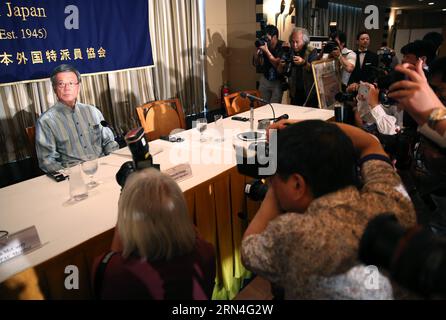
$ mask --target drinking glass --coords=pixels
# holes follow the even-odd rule
[[[87,185],[90,189],[95,187],[99,184],[95,181],[93,179],[94,174],[97,172],[98,166],[98,159],[96,155],[88,155],[84,157],[84,162],[82,162],[82,169],[84,173],[90,177],[90,181]]]
[[[200,142],[205,142],[206,140],[206,139],[203,135],[204,132],[207,128],[207,119],[205,118],[200,118],[196,120],[196,127],[197,129],[200,133]]]
[[[82,178],[81,165],[79,161],[71,161],[63,163],[64,169],[64,173],[69,176],[69,185],[70,199],[76,201],[80,201],[88,197],[88,191],[87,186]]]
[[[216,142],[223,142],[224,140],[224,135],[223,120],[223,116],[221,115],[214,115],[214,119],[215,127],[218,133],[218,136],[213,139]]]

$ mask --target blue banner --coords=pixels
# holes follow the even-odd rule
[[[153,65],[153,59],[149,31],[148,10],[148,0],[8,0],[0,0],[0,84],[48,78],[55,67],[65,63],[73,65],[83,74],[103,72],[148,66]]]

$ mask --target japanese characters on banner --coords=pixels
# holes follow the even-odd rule
[[[148,0],[134,0],[130,1],[120,0],[0,0],[0,84],[7,84],[24,81],[48,78],[55,67],[65,63],[73,65],[83,74],[96,73],[149,66],[153,65],[153,61],[149,30],[148,11]]]

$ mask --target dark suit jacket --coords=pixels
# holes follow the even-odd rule
[[[379,59],[377,54],[373,52],[369,51],[366,52],[362,68],[360,66],[360,54],[358,50],[356,50],[357,58],[355,68],[351,75],[349,80],[349,84],[354,83],[358,83],[362,81],[371,83],[374,82],[376,77],[378,73],[377,70],[379,62]]]

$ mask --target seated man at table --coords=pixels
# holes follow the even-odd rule
[[[119,200],[118,209],[118,219],[111,251],[97,258],[93,272],[94,285],[97,298],[109,299],[192,300],[190,299],[206,300],[211,298],[215,281],[216,264],[213,247],[199,236],[188,213],[186,201],[177,183],[168,176],[152,168],[135,172],[128,177]]]
[[[81,81],[81,75],[75,68],[69,65],[59,65],[53,72],[51,76],[51,81],[58,100],[58,102],[43,114],[39,118],[36,125],[36,150],[40,168],[46,172],[50,172],[59,170],[63,168],[63,163],[74,160],[79,161],[83,159],[88,155],[93,155],[100,156],[108,154],[118,148],[118,144],[114,140],[113,132],[108,128],[102,126],[100,122],[104,120],[102,113],[95,107],[77,102]]]
[[[393,212],[404,226],[415,225],[415,213],[411,202],[399,178],[377,139],[360,129],[348,125],[330,123],[317,120],[310,120],[290,125],[278,131],[277,148],[277,172],[271,179],[266,196],[246,231],[242,243],[242,261],[247,268],[283,288],[286,299],[392,299],[392,291],[388,280],[378,273],[379,291],[367,286],[371,271],[357,261],[359,241],[368,221],[382,212]],[[358,187],[355,154],[359,154],[362,179],[362,187]],[[273,126],[277,128],[285,127],[283,121]]]

